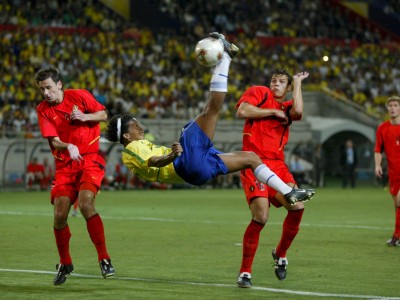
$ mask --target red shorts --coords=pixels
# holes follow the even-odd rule
[[[398,177],[393,180],[392,181],[389,177],[389,182],[390,194],[394,196],[395,196],[399,193],[400,187],[400,177]]]
[[[252,200],[253,199],[259,197],[268,198],[272,204],[276,207],[282,206],[282,204],[274,199],[274,198],[277,193],[275,190],[262,183],[258,182],[251,169],[246,169],[241,171],[241,178],[242,186],[249,206]],[[293,177],[284,161],[280,160],[270,160],[264,159],[263,161],[277,176],[281,178],[283,182],[288,183],[296,183]]]
[[[92,190],[95,195],[100,188],[105,172],[105,161],[101,156],[96,153],[91,154],[83,155],[83,159],[79,162],[75,161],[71,161],[62,168],[58,169],[56,167],[55,178],[51,193],[51,203],[53,203],[55,198],[62,196],[66,196],[70,198],[71,203],[75,202],[78,196],[79,190],[83,189],[88,190],[86,189]]]

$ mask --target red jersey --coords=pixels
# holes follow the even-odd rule
[[[44,166],[40,164],[33,163],[29,163],[27,167],[27,172],[32,173],[44,173]]]
[[[37,107],[37,112],[41,133],[44,138],[55,137],[59,137],[62,142],[73,144],[77,146],[81,155],[92,153],[97,153],[99,149],[100,127],[99,122],[82,122],[77,120],[71,121],[70,114],[73,109],[78,109],[85,113],[93,113],[104,110],[106,108],[96,100],[90,92],[82,89],[77,90],[64,90],[64,100],[59,104],[54,106],[50,105],[44,100]],[[50,142],[49,142],[52,153],[55,158],[57,164],[71,161],[68,150],[56,150]]]
[[[243,132],[243,151],[252,151],[259,155],[263,159],[275,159],[284,160],[284,150],[289,138],[289,125],[282,125],[282,119],[271,116],[257,119],[246,119]],[[280,103],[275,100],[271,91],[268,87],[262,86],[255,86],[246,90],[236,105],[237,109],[241,103],[246,102],[257,107],[265,109],[276,109],[281,110],[287,113],[293,102],[292,100]]]
[[[385,152],[388,165],[389,179],[391,180],[400,179],[400,125],[392,125],[389,120],[381,124],[378,128],[376,134],[375,152],[380,153]]]

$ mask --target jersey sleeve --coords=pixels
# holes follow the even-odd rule
[[[100,111],[105,110],[105,106],[99,103],[89,91],[85,90],[81,89],[83,90],[79,90],[80,92],[81,101],[83,102],[85,108],[85,112],[83,113],[94,113]]]
[[[243,94],[239,100],[236,105],[237,109],[241,104],[242,103],[246,102],[255,106],[261,106],[270,96],[271,92],[269,88],[261,86],[255,86],[247,89]]]
[[[384,149],[383,148],[383,141],[382,132],[383,124],[381,124],[378,128],[376,132],[376,139],[374,152],[378,153],[382,153]]]
[[[41,133],[44,138],[50,137],[54,137],[58,136],[57,130],[53,123],[52,123],[42,111],[40,104],[37,108],[37,110],[38,122]]]
[[[130,143],[124,150],[125,155],[123,157],[124,163],[129,169],[133,171],[136,170],[141,170],[143,171],[149,168],[147,164],[148,156],[148,151],[146,154],[146,152],[142,146],[137,142],[133,143]]]

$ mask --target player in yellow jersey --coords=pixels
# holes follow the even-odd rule
[[[251,168],[259,182],[266,184],[281,193],[289,204],[294,204],[299,201],[308,201],[314,194],[315,190],[294,189],[285,184],[278,176],[268,168],[254,152],[246,151],[239,151],[224,153],[214,148],[212,142],[214,137],[217,120],[227,92],[227,85],[229,67],[232,59],[239,50],[235,45],[227,42],[222,34],[211,32],[210,36],[221,39],[224,45],[224,53],[223,57],[213,70],[210,86],[210,96],[205,105],[203,112],[192,121],[186,124],[182,130],[179,142],[174,142],[171,147],[156,145],[149,141],[144,139],[144,129],[134,117],[128,114],[115,115],[108,123],[106,138],[112,142],[119,142],[125,146],[122,155],[123,163],[136,175],[148,181],[168,183],[181,183],[185,182],[199,186],[218,176],[239,171],[244,169]]]

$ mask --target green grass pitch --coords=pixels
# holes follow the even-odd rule
[[[394,226],[394,208],[389,193],[378,187],[352,189],[318,188],[315,198],[306,203],[306,209],[300,231],[288,253],[289,262],[287,279],[281,282],[275,278],[271,251],[279,241],[282,222],[286,214],[284,209],[271,208],[269,221],[262,233],[253,268],[253,289],[240,289],[236,287],[236,277],[240,268],[242,235],[250,219],[250,213],[242,190],[220,190],[202,189],[155,191],[125,191],[101,192],[96,201],[96,206],[104,221],[108,249],[116,272],[115,278],[105,279],[101,278],[95,250],[86,231],[86,224],[81,216],[69,218],[72,235],[70,248],[75,268],[74,272],[62,286],[53,286],[52,282],[58,257],[52,229],[52,207],[49,202],[49,192],[1,192],[0,198],[0,299],[313,299],[400,299],[400,247],[394,248],[386,246],[385,242],[392,234]]]

